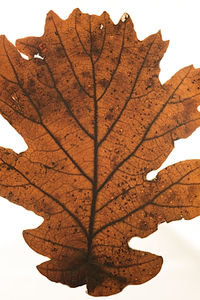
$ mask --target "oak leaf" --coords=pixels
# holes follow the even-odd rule
[[[200,103],[200,70],[190,66],[182,69],[162,86],[159,80],[159,63],[167,48],[168,42],[162,40],[160,32],[152,35],[140,42],[137,38],[130,18],[126,13],[116,26],[105,11],[101,16],[83,14],[77,9],[64,21],[51,11],[47,16],[44,35],[40,37],[29,37],[16,41],[16,48],[2,35],[0,39],[0,112],[23,137],[28,145],[28,151],[18,154],[9,149],[0,148],[0,195],[17,204],[43,217],[44,221],[38,228],[24,231],[24,237],[31,249],[51,259],[38,266],[38,270],[52,281],[59,282],[74,287],[86,284],[90,295],[97,296],[110,295],[119,292],[127,285],[144,283],[154,277],[161,270],[162,258],[147,252],[131,249],[128,245],[128,241],[135,236],[143,238],[153,233],[162,222],[194,218],[200,214],[200,160],[192,160],[181,162],[162,170],[154,180],[150,181],[146,179],[148,172],[159,168],[173,149],[175,140],[188,137],[200,124],[200,118],[197,108]],[[23,58],[20,52],[28,56],[28,60]]]

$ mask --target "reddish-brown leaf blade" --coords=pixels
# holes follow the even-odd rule
[[[173,149],[175,140],[188,137],[200,124],[200,118],[197,108],[200,103],[199,83],[200,71],[190,66],[178,71],[166,84],[161,85],[158,77],[160,72],[159,63],[167,48],[168,42],[163,42],[160,32],[150,36],[142,41],[138,40],[130,17],[126,14],[115,26],[106,12],[99,16],[83,14],[76,8],[67,20],[62,20],[54,12],[49,12],[46,20],[45,31],[42,37],[29,37],[17,41],[15,48],[3,35],[0,39],[0,112],[17,130],[24,138],[28,146],[28,150],[18,155],[9,149],[0,148],[0,178],[1,196],[32,211],[43,217],[44,221],[38,228],[24,231],[24,238],[32,249],[51,259],[38,266],[38,270],[52,281],[64,283],[72,287],[87,284],[89,294],[96,296],[105,296],[119,292],[129,284],[141,284],[154,277],[161,269],[162,257],[129,248],[127,243],[133,236],[145,237],[155,231],[160,223],[193,218],[200,214],[200,160],[180,162],[161,171],[155,180],[149,182],[146,178],[148,172],[159,168]],[[19,50],[27,55],[29,60],[22,59]]]

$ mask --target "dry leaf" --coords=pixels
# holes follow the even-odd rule
[[[193,218],[200,214],[200,160],[182,161],[165,169],[152,181],[145,179],[148,172],[159,168],[173,149],[175,140],[188,137],[200,124],[200,118],[197,108],[200,103],[200,70],[189,66],[176,73],[166,84],[162,85],[159,80],[159,63],[169,43],[162,41],[160,32],[150,36],[143,41],[138,41],[130,18],[126,13],[117,25],[113,24],[106,12],[99,16],[83,14],[76,8],[67,20],[61,20],[55,13],[50,12],[47,17],[44,36],[40,37],[31,37],[18,40],[15,47],[2,35],[0,41],[0,112],[24,138],[28,146],[28,150],[18,155],[9,149],[0,148],[0,194],[11,201],[33,211],[44,218],[44,222],[36,229],[24,231],[24,237],[29,246],[37,252],[51,259],[38,266],[39,271],[52,281],[64,283],[72,287],[87,284],[89,294],[95,296],[111,295],[120,291],[129,284],[141,284],[153,278],[160,270],[162,263],[162,257],[129,248],[128,241],[134,236],[145,237],[154,232],[160,223]],[[22,59],[20,51],[28,56],[29,60]]]

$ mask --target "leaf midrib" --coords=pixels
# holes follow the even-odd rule
[[[93,91],[94,119],[94,135],[93,133],[94,138],[93,145],[94,143],[93,172],[92,193],[92,198],[89,223],[88,234],[88,253],[87,257],[88,261],[89,262],[91,258],[92,247],[93,235],[95,218],[96,210],[96,205],[98,193],[98,107],[97,98],[96,83],[95,66],[92,53],[93,53],[92,33],[91,26],[91,16],[89,16],[89,23],[90,41],[91,45],[90,50],[90,58],[92,70],[93,84]]]

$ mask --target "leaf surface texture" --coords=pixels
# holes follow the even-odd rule
[[[47,16],[43,37],[30,37],[18,40],[15,47],[2,35],[0,39],[0,112],[23,137],[28,145],[28,150],[19,154],[4,148],[0,148],[0,195],[17,204],[43,217],[44,221],[38,228],[24,231],[24,237],[30,248],[50,259],[37,267],[39,271],[51,280],[74,287],[86,284],[90,295],[97,296],[105,296],[117,293],[130,284],[141,284],[151,279],[159,272],[162,265],[162,257],[153,254],[129,248],[128,241],[135,236],[145,238],[156,230],[160,223],[183,219],[192,219],[200,214],[200,160],[194,160],[181,162],[162,170],[154,180],[149,181],[145,178],[149,172],[159,168],[173,149],[175,140],[188,137],[200,124],[200,117],[197,108],[200,103],[200,71],[191,66],[182,69],[162,86],[159,80],[159,64],[168,46],[168,42],[162,40],[160,32],[152,35],[142,41],[138,41],[131,19],[126,13],[116,26],[106,12],[100,16],[84,14],[76,8],[67,20],[61,20],[52,10]],[[27,55],[29,60],[22,58],[20,52]]]

